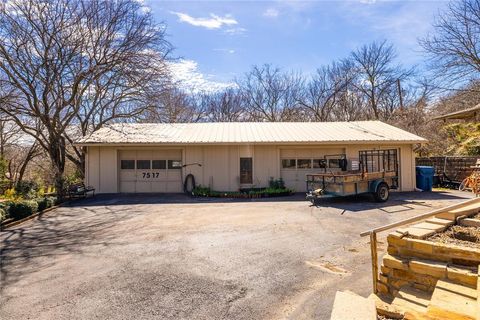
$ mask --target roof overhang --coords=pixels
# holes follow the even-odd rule
[[[196,143],[127,143],[123,142],[113,143],[74,143],[75,146],[84,147],[162,147],[166,146],[171,147],[200,146],[217,146],[240,145],[271,145],[284,146],[307,145],[311,146],[332,145],[355,145],[359,144],[380,145],[406,145],[426,143],[429,141],[427,140],[417,140],[407,141],[403,140],[399,141],[382,141],[384,140],[377,141],[366,140],[362,141],[305,141],[283,142],[279,141],[273,142],[229,142],[207,143],[202,142]]]
[[[477,105],[471,108],[459,111],[454,112],[439,116],[433,118],[433,120],[461,120],[474,118],[478,115],[480,114],[480,104]]]

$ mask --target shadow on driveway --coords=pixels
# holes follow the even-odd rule
[[[306,206],[312,206],[309,201],[305,200],[305,193],[297,193],[292,196],[246,199],[193,197],[185,194],[178,193],[176,194],[163,194],[141,193],[139,194],[103,194],[90,198],[79,200],[74,202],[70,206],[75,207],[79,206],[84,207],[104,205],[112,206],[119,205],[154,204],[194,204],[215,203],[231,203],[286,202],[305,202]],[[412,210],[412,205],[429,206],[425,201],[440,200],[457,200],[468,199],[472,197],[471,193],[452,190],[445,192],[392,192],[389,201],[382,203],[375,202],[372,195],[366,194],[354,196],[330,198],[320,199],[314,207],[331,207],[348,211],[356,212],[365,210],[376,209],[385,210],[386,212],[393,213],[387,208],[392,207],[404,206],[404,209],[397,208],[392,212],[398,212]]]
[[[1,278],[0,293],[6,287],[19,280],[23,273],[40,271],[53,265],[57,257],[64,255],[82,253],[85,246],[98,245],[108,246],[111,240],[118,242],[118,234],[109,234],[108,229],[120,221],[132,218],[136,212],[135,208],[113,208],[102,206],[95,208],[91,208],[84,206],[71,211],[67,206],[56,209],[43,216],[39,217],[15,227],[0,232],[0,274]],[[76,207],[81,206],[82,200],[70,205]]]
[[[26,272],[24,268],[34,271],[39,271],[52,265],[55,259],[36,259],[40,257],[50,258],[75,253],[82,253],[87,246],[97,245],[108,246],[113,242],[117,244],[122,241],[115,232],[108,231],[119,222],[134,218],[138,214],[143,214],[145,210],[135,205],[154,204],[184,204],[203,205],[207,203],[235,203],[242,202],[246,204],[254,202],[305,202],[305,208],[311,207],[310,203],[305,200],[303,192],[291,196],[285,197],[250,199],[196,198],[181,194],[106,194],[75,201],[52,212],[13,228],[5,230],[0,233],[1,248],[0,257],[1,292],[3,288],[19,280],[20,275]],[[466,199],[471,197],[470,193],[452,192],[432,192],[428,193],[410,192],[392,193],[389,201],[385,203],[377,203],[368,195],[351,197],[323,199],[314,209],[331,208],[341,209],[343,213],[357,213],[367,210],[379,209],[387,213],[394,213],[415,210],[415,205],[430,207],[431,200],[457,200]]]

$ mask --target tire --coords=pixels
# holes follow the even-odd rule
[[[460,184],[458,188],[459,191],[466,191],[468,182],[468,178],[465,178]]]
[[[377,189],[374,194],[375,201],[380,202],[386,202],[389,198],[389,188],[387,184],[385,183],[380,183],[377,187]]]

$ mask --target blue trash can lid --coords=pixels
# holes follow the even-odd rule
[[[428,166],[416,166],[416,171],[422,173],[426,173],[426,174],[430,173],[430,174],[434,173],[434,167]]]

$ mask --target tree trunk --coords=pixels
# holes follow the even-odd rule
[[[58,201],[63,201],[65,197],[64,171],[65,169],[65,142],[63,137],[51,137],[50,141],[52,141],[49,152],[50,158],[53,166],[54,174],[55,185],[57,196]]]
[[[16,182],[18,183],[18,182],[22,181],[25,174],[26,169],[31,160],[35,157],[38,151],[38,146],[35,142],[30,148],[22,164],[21,164],[17,180]]]

